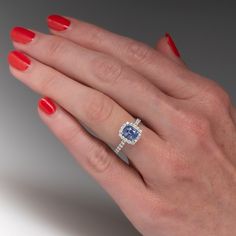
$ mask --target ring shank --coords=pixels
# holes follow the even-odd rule
[[[119,153],[124,146],[125,145],[125,141],[123,139],[118,146],[116,148],[114,152],[117,154]]]
[[[141,122],[141,120],[137,118],[134,123],[134,125],[138,126]]]

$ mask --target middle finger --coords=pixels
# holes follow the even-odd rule
[[[53,36],[31,31],[17,27],[12,30],[11,34],[15,47],[42,62],[52,67],[74,79],[98,90],[106,94],[115,100],[133,115],[139,117],[158,133],[164,135],[164,131],[163,129],[165,121],[164,114],[164,108],[170,103],[172,98],[166,95],[142,76],[120,61],[112,57],[105,54],[84,48],[76,44],[71,41],[58,36]],[[155,116],[162,117],[157,124]]]

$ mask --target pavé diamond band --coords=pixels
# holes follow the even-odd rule
[[[138,126],[141,122],[141,120],[137,118],[135,121],[136,122],[127,122],[122,125],[119,131],[119,136],[121,139],[121,140],[120,144],[116,147],[115,152],[117,155],[125,145],[127,143],[133,145],[140,139],[142,132],[142,131]]]

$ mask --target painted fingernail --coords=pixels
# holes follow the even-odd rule
[[[13,28],[10,34],[12,40],[19,43],[25,44],[29,43],[34,39],[36,34],[33,32],[27,29],[20,27],[17,27]]]
[[[171,34],[167,33],[165,35],[167,39],[167,42],[170,47],[176,56],[179,57],[181,56],[180,53],[177,48],[174,41],[170,35]]]
[[[42,112],[43,111],[45,114],[49,115],[53,115],[51,114],[55,113],[56,109],[56,105],[55,104],[50,98],[46,97],[42,98],[41,98],[38,103],[38,106]]]
[[[22,53],[18,51],[13,51],[9,53],[8,57],[8,61],[11,66],[18,70],[22,71],[26,71],[31,64],[31,60],[25,55]]]
[[[48,26],[50,28],[56,31],[63,31],[69,28],[69,27],[71,23],[71,21],[67,19],[66,18],[59,15],[50,15],[47,20]]]

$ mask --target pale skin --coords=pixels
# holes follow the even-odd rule
[[[60,32],[51,30],[51,36],[35,31],[36,37],[32,42],[25,44],[13,42],[16,49],[25,53],[33,61],[27,71],[20,71],[10,66],[13,75],[36,92],[52,99],[57,103],[57,111],[49,116],[38,109],[40,117],[77,160],[111,196],[130,221],[143,236],[231,236],[236,234],[236,111],[228,95],[218,84],[191,71],[180,58],[175,55],[168,45],[165,36],[159,41],[155,49],[134,40],[112,33],[93,25],[70,18],[71,24],[68,29]],[[120,141],[118,130],[125,121],[133,121],[138,116],[143,122],[140,126],[143,131],[141,138],[134,146],[127,144],[123,150],[130,161],[129,165],[118,158],[107,145],[117,146]],[[81,123],[89,127],[98,138],[94,137],[83,128]]]

